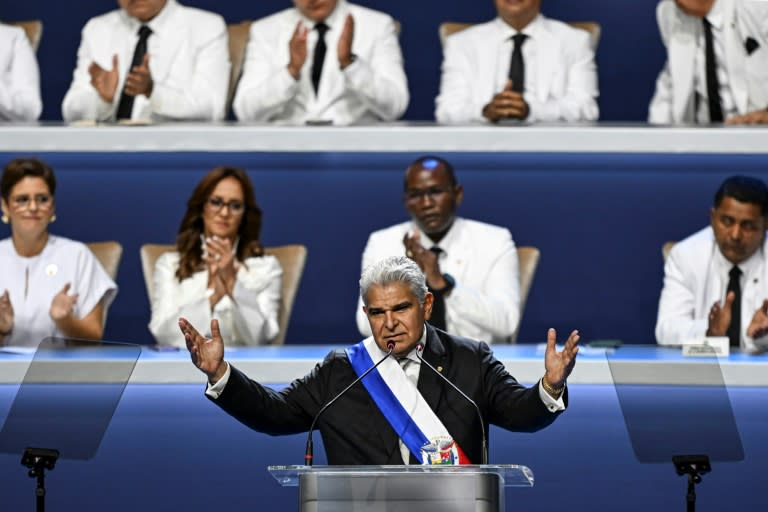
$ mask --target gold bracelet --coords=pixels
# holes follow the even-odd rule
[[[546,380],[546,373],[541,379],[542,386],[547,393],[553,397],[559,397],[563,393],[565,386],[558,388],[553,388]]]

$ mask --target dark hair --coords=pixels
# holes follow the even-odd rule
[[[180,224],[176,243],[180,258],[179,266],[176,275],[180,281],[192,275],[204,266],[200,236],[204,231],[203,210],[211,194],[220,181],[228,177],[233,177],[239,181],[243,192],[245,208],[238,230],[239,240],[236,252],[237,261],[243,262],[245,258],[263,255],[263,249],[259,241],[262,213],[256,202],[252,182],[244,170],[236,167],[221,166],[213,169],[198,183],[187,203],[187,210]]]
[[[730,197],[742,203],[754,204],[760,207],[762,216],[768,218],[768,188],[763,181],[756,178],[745,176],[731,176],[724,181],[717,191],[714,197],[714,204],[715,208],[719,207],[725,197]]]
[[[3,171],[2,179],[0,181],[0,194],[5,201],[8,202],[11,191],[20,181],[26,177],[38,177],[44,180],[48,187],[51,195],[55,195],[56,181],[52,168],[42,161],[34,158],[18,158],[8,162]]]
[[[429,155],[424,156],[420,157],[414,161],[407,167],[404,180],[404,189],[407,188],[407,178],[411,169],[422,169],[433,170],[443,166],[447,174],[450,182],[453,187],[458,185],[452,165],[446,160],[440,157]]]

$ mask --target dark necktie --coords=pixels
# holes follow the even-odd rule
[[[315,47],[311,72],[311,78],[315,93],[317,96],[324,61],[326,53],[326,45],[324,37],[329,27],[324,23],[321,22],[316,24],[314,28],[317,30],[318,36]]]
[[[729,279],[727,292],[733,292],[735,296],[731,309],[731,321],[727,330],[730,346],[735,347],[740,347],[741,316],[741,296],[740,277],[742,272],[737,266],[733,266],[729,273]]]
[[[525,73],[522,51],[522,46],[528,36],[519,32],[512,37],[514,44],[510,65],[508,78],[512,81],[512,90],[519,93],[522,93],[524,89]]]
[[[138,32],[139,38],[135,48],[132,61],[128,71],[129,74],[134,67],[141,65],[146,54],[147,50],[147,39],[152,34],[152,30],[147,25],[142,25]],[[116,117],[118,119],[131,119],[134,101],[134,96],[127,95],[123,89],[119,102]]]
[[[709,110],[711,122],[716,123],[722,122],[723,118],[717,73],[717,68],[715,56],[712,30],[711,25],[707,19],[703,17],[703,21],[705,40],[705,61],[706,83]]]
[[[431,289],[429,290],[433,293],[434,297],[432,312],[429,322],[433,326],[442,330],[446,330],[446,321],[445,300],[442,294]],[[443,250],[436,246],[434,246],[429,250],[434,253],[438,259]]]

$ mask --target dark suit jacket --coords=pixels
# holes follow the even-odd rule
[[[551,424],[560,413],[550,413],[540,399],[538,386],[526,388],[518,383],[493,356],[487,344],[450,335],[427,325],[427,340],[423,358],[435,367],[443,367],[442,373],[477,403],[486,424],[494,424],[509,430],[531,432]],[[344,351],[333,351],[305,377],[296,380],[283,390],[275,391],[256,383],[232,366],[230,378],[223,392],[214,402],[241,422],[258,431],[273,435],[306,432],[319,409],[357,378]],[[402,464],[398,437],[369,395],[362,384],[358,383],[323,413],[316,424],[322,435],[329,465],[365,465]],[[418,389],[452,436],[473,463],[481,463],[482,445],[479,420],[473,406],[423,364],[419,374]]]

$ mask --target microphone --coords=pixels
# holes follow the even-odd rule
[[[322,407],[314,417],[309,430],[305,451],[304,462],[306,466],[312,466],[313,456],[313,443],[312,434],[319,417],[344,394],[392,355],[395,345],[391,341],[387,345],[387,354],[357,378]]]
[[[416,348],[416,355],[418,359],[448,384],[473,406],[477,414],[481,426],[482,442],[482,464],[484,465],[488,464],[487,440],[485,430],[485,424],[479,408],[476,403],[459,388],[440,372],[435,369],[430,363],[423,359],[422,354],[425,345],[419,343]]]

